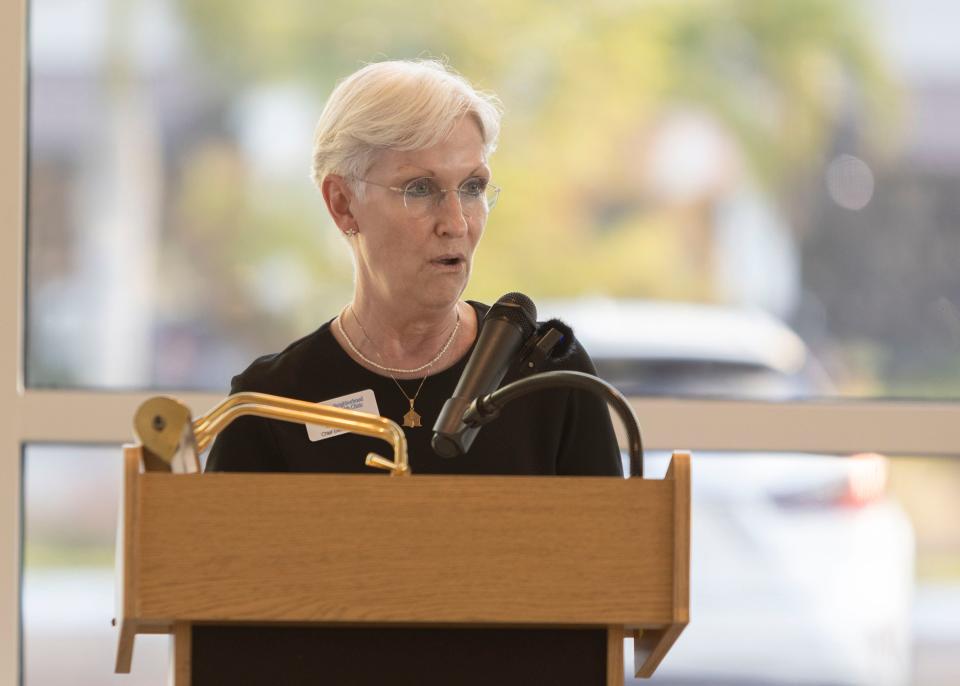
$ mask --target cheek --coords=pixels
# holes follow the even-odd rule
[[[475,246],[479,243],[485,231],[486,220],[477,223],[479,224],[475,228],[471,230],[471,237],[472,245]]]
[[[398,224],[388,215],[371,213],[363,218],[364,220],[360,225],[361,234],[365,237],[369,254],[380,261],[390,261],[397,250],[403,248],[407,227]]]

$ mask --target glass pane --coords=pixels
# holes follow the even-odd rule
[[[111,621],[114,617],[114,552],[117,510],[122,468],[120,447],[103,448],[29,445],[24,453],[24,559],[22,597],[23,686],[165,686],[170,645],[166,636],[140,636],[136,637],[132,673],[124,675],[114,675],[117,641]]]
[[[873,454],[844,457],[803,454],[744,454],[697,452],[692,461],[691,620],[649,684],[725,684],[831,684],[940,686],[955,683],[960,673],[955,656],[960,646],[960,515],[953,494],[960,485],[960,465],[956,461],[913,458],[886,458]],[[647,475],[660,478],[666,470],[668,455],[652,453],[647,462]],[[632,641],[627,641],[627,674],[632,666]],[[637,686],[648,680],[626,679]]]
[[[735,319],[762,313],[800,335],[804,355],[832,381],[788,394],[941,398],[960,397],[960,198],[956,192],[960,158],[960,63],[952,29],[960,23],[960,5],[937,0],[810,3],[725,0],[708,3],[566,3],[490,0],[481,11],[453,12],[435,2],[245,2],[218,0],[31,0],[28,383],[44,387],[222,387],[255,356],[278,350],[336,314],[351,293],[350,259],[308,178],[313,123],[336,80],[372,58],[444,55],[470,78],[501,96],[508,113],[493,167],[504,194],[490,220],[468,295],[488,302],[507,290],[524,290],[538,300],[601,294],[625,311],[638,301],[685,301],[731,308]],[[780,351],[726,350],[737,364],[762,366]],[[695,327],[679,334],[687,341],[727,338]],[[779,398],[783,388],[760,383],[753,391]],[[719,350],[687,351],[710,362]]]

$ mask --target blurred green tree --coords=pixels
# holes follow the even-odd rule
[[[778,202],[824,153],[837,122],[852,105],[876,114],[888,112],[894,97],[859,3],[824,0],[689,0],[685,2],[610,0],[588,3],[565,0],[490,0],[476,7],[425,0],[398,3],[376,0],[319,3],[309,0],[281,0],[270,3],[229,0],[180,0],[197,46],[226,89],[242,89],[257,83],[292,80],[309,85],[321,101],[339,78],[376,59],[442,56],[479,86],[498,93],[506,107],[501,146],[494,160],[495,177],[505,190],[486,235],[470,294],[489,299],[508,287],[554,296],[599,291],[619,296],[712,299],[709,265],[709,197],[674,203],[653,194],[644,172],[653,128],[668,107],[681,106],[704,113],[730,137],[749,172]],[[287,227],[274,247],[279,250],[317,230],[315,218],[302,217],[300,233],[290,224],[289,201],[273,192],[274,204],[257,215],[263,234],[277,221]],[[330,270],[329,259],[317,257],[319,271]],[[311,144],[304,140],[305,162]]]

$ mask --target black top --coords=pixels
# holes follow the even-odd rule
[[[423,427],[405,428],[411,469],[414,474],[584,475],[623,475],[619,451],[605,401],[580,390],[548,390],[535,392],[506,406],[496,420],[481,428],[467,455],[448,459],[437,456],[430,446],[433,426],[444,402],[452,395],[469,358],[469,352],[453,366],[426,379],[416,401],[416,410],[422,417]],[[260,392],[318,403],[372,388],[380,414],[400,423],[410,404],[390,377],[377,374],[357,364],[340,346],[331,332],[332,320],[279,353],[260,357],[232,381],[231,393]],[[311,443],[304,425],[247,416],[236,420],[216,438],[206,465],[207,471],[322,472],[387,472],[363,465],[369,451],[390,456],[390,447],[381,440],[355,434],[343,434]],[[570,370],[595,374],[593,362],[571,335],[562,358],[549,360],[534,371],[512,367],[504,378],[503,385],[535,371]],[[415,393],[420,380],[400,381],[409,396]],[[489,306],[471,302],[481,324]]]

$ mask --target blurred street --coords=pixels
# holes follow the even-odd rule
[[[928,584],[917,586],[913,616],[914,648],[914,686],[944,686],[960,684],[960,583],[938,585]]]

